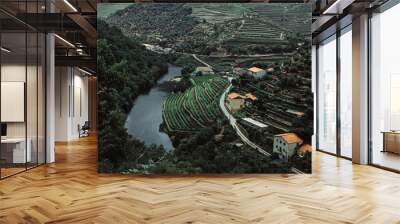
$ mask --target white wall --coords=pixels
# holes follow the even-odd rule
[[[7,125],[7,138],[25,138],[26,135],[29,140],[32,152],[32,161],[35,162],[38,157],[40,163],[44,163],[45,144],[44,139],[45,132],[44,128],[45,124],[44,115],[44,79],[43,81],[44,75],[41,66],[31,65],[25,66],[25,64],[11,63],[6,63],[1,65],[2,82],[24,82],[26,85],[26,107],[24,102],[22,108],[19,108],[19,112],[24,114],[26,111],[26,120],[19,122],[5,122]],[[15,113],[18,111],[10,111],[16,108],[2,107],[1,111],[7,113]],[[8,95],[2,95],[2,98],[7,98]],[[20,94],[24,94],[24,90],[20,90]]]
[[[78,125],[83,125],[85,121],[88,121],[88,78],[81,72],[77,69],[72,67],[56,67],[55,98],[55,141],[67,141],[79,138]]]

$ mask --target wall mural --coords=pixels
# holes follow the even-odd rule
[[[116,172],[130,174],[191,174],[214,173],[311,173],[311,137],[313,133],[313,100],[311,88],[311,8],[309,4],[221,3],[137,3],[117,4],[105,3],[98,5],[98,70],[99,124],[98,141],[99,147],[98,166],[99,172]]]

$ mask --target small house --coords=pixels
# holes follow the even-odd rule
[[[248,94],[245,94],[245,98],[252,101],[256,101],[257,99],[258,98],[250,93],[246,93]]]
[[[293,156],[296,152],[297,147],[301,145],[303,141],[297,134],[293,133],[285,133],[283,134],[279,134],[274,136],[273,148],[273,152],[278,154],[281,159],[286,159],[286,162],[287,161],[289,157]]]
[[[253,102],[257,100],[257,97],[251,94],[252,93],[249,93],[245,94],[245,102],[246,106],[250,106]]]
[[[231,92],[228,96],[227,100],[229,109],[233,112],[235,112],[245,107],[245,105],[253,101],[257,100],[257,97],[256,97],[250,93],[245,94],[244,96],[239,94],[235,92]]]
[[[312,146],[309,144],[304,144],[302,145],[301,145],[299,149],[298,148],[297,153],[299,157],[303,157],[307,152],[310,152],[311,154],[312,150]]]
[[[257,79],[261,79],[261,78],[265,77],[266,73],[266,71],[260,68],[256,67],[252,67],[247,70],[248,75],[249,75]]]
[[[233,92],[229,94],[227,100],[229,109],[233,112],[235,112],[243,108],[244,108],[245,104],[245,97],[237,93]]]

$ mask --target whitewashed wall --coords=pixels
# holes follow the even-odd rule
[[[78,125],[83,125],[85,121],[88,121],[88,78],[81,72],[77,69],[72,67],[56,67],[55,100],[55,141],[67,141],[79,138]]]

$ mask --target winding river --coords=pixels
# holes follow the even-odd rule
[[[176,76],[181,75],[181,68],[173,65],[169,65],[168,72],[163,77],[159,79],[156,85],[146,94],[141,95],[135,100],[134,105],[128,115],[125,125],[127,129],[129,134],[140,140],[144,141],[146,145],[156,144],[157,145],[163,145],[165,149],[169,150],[173,149],[172,143],[168,135],[163,132],[159,130],[160,125],[162,122],[162,105],[164,101],[168,95],[168,93],[160,89],[159,84],[168,81]]]

